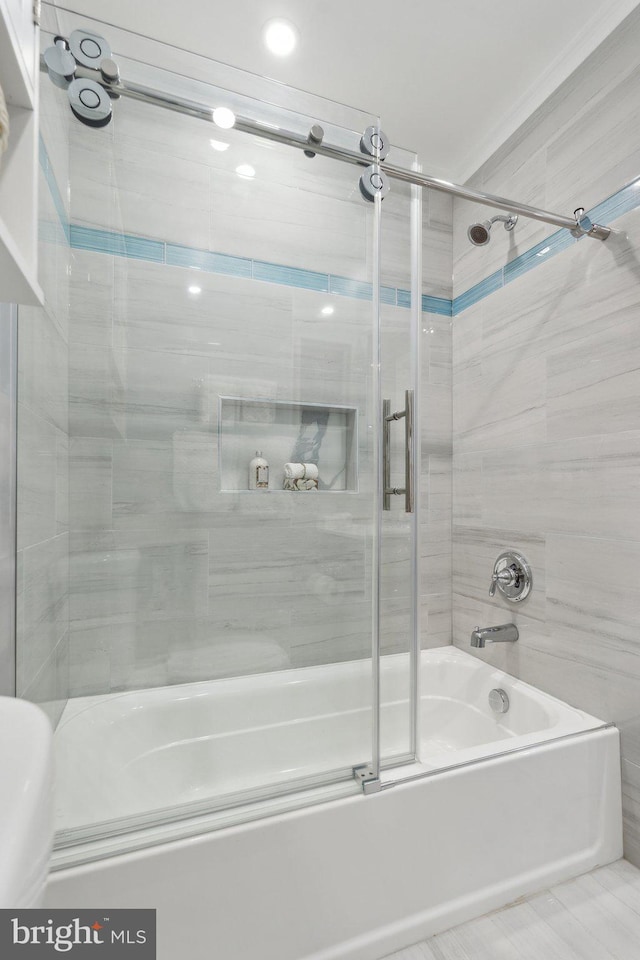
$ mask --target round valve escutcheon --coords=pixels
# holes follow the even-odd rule
[[[493,598],[497,588],[506,600],[513,602],[522,602],[529,594],[532,587],[532,573],[531,568],[525,557],[516,551],[510,550],[499,555],[495,562],[490,586],[489,595]]]

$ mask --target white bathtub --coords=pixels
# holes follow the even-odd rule
[[[115,819],[134,831],[147,811],[167,811],[167,825],[59,852],[48,888],[47,906],[157,906],[160,960],[186,953],[190,960],[372,960],[460,921],[622,856],[618,731],[450,646],[423,653],[421,680],[422,726],[419,763],[385,773],[382,792],[363,797],[351,783],[306,792],[306,802],[346,792],[352,795],[286,812],[274,801],[238,808],[237,820],[260,811],[270,816],[206,833],[231,815],[191,820],[192,836],[176,839],[185,825],[169,823],[171,810],[183,804],[195,817],[202,803],[221,802],[244,790],[286,781],[310,786],[317,771],[343,770],[368,756],[370,736],[370,662],[357,662],[70,701],[57,732],[58,826],[77,841],[91,822]],[[388,755],[405,752],[408,726],[406,657],[383,658],[382,750]],[[487,700],[492,688],[505,689],[512,705],[506,714],[493,714]],[[69,868],[76,848],[84,858],[109,857]],[[397,776],[421,778],[398,784]],[[121,854],[123,844],[140,848]]]

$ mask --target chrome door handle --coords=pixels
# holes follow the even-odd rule
[[[383,402],[383,509],[387,511],[391,510],[391,495],[405,495],[405,512],[410,513],[414,512],[414,494],[413,485],[414,463],[414,390],[405,390],[405,409],[391,413],[391,401],[386,398]],[[405,418],[405,487],[401,488],[391,486],[390,437],[390,423]]]

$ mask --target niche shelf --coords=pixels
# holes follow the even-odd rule
[[[283,490],[283,467],[286,462],[316,462],[319,470],[319,493],[358,492],[357,453],[357,408],[332,405],[285,401],[269,399],[220,396],[219,401],[219,460],[222,492],[244,492],[264,496],[266,491],[248,490],[249,463],[258,449],[269,462],[269,492],[297,496],[316,497],[316,492],[296,493]]]
[[[0,161],[0,301],[27,304],[42,304],[43,297],[37,278],[38,98],[37,94],[38,36],[34,18],[34,0],[0,0],[0,83],[8,106],[10,125],[10,137],[7,149]]]

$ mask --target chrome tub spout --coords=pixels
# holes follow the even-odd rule
[[[470,642],[472,647],[477,648],[484,648],[487,643],[504,642],[516,642],[520,636],[516,624],[510,623],[491,627],[481,628],[477,626],[472,632]]]

